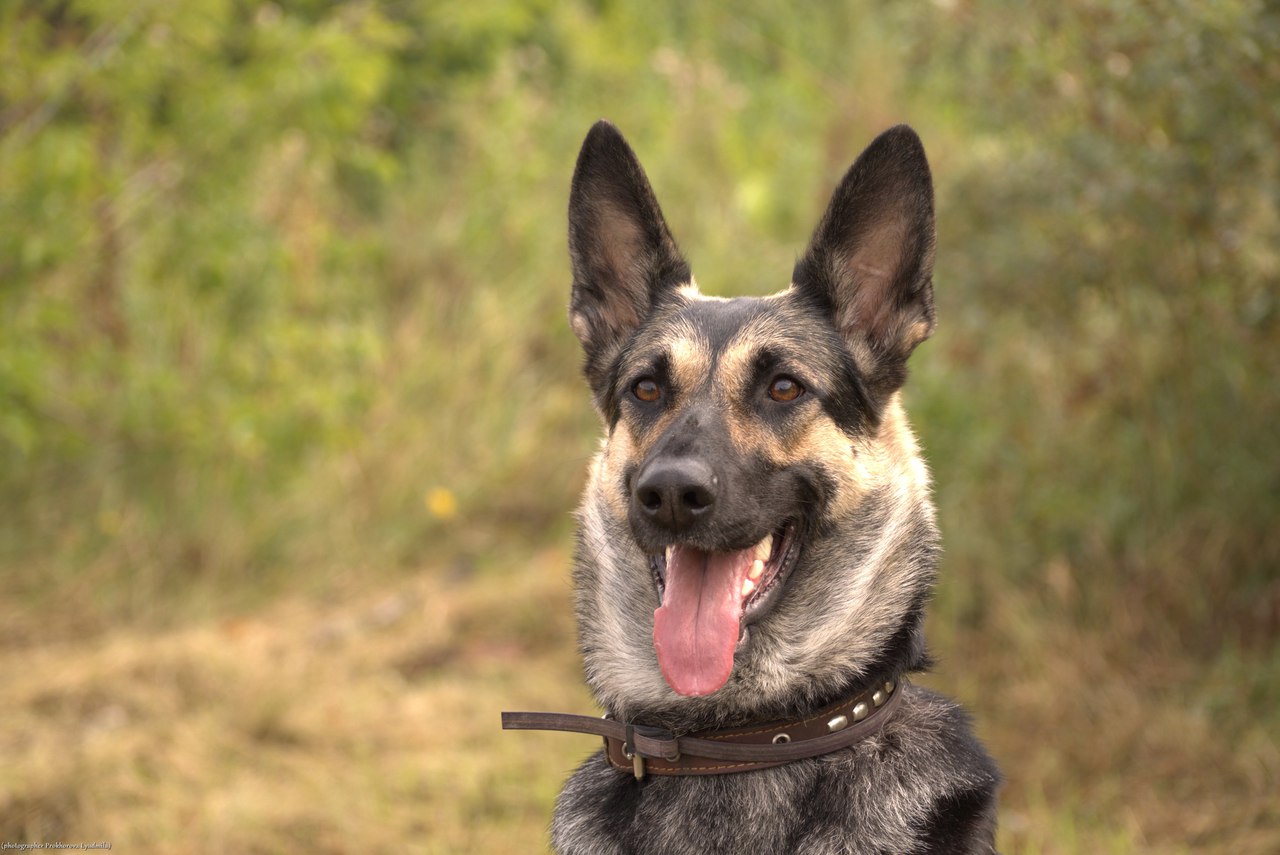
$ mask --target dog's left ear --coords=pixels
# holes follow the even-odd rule
[[[586,351],[586,374],[599,401],[603,397],[607,370],[619,350],[662,298],[690,280],[690,270],[669,231],[657,201],[639,161],[617,128],[602,119],[591,128],[580,151],[572,182],[569,209],[569,245],[573,274],[569,323]]]
[[[878,404],[903,385],[906,377],[906,362],[913,349],[933,332],[935,319],[931,278],[935,243],[933,192],[930,171],[920,139],[912,129],[902,124],[882,133],[863,152],[843,178],[792,277],[796,291],[826,312],[846,341]]]

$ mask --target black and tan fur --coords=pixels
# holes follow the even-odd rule
[[[877,137],[845,175],[786,289],[766,298],[713,299],[700,295],[635,155],[614,127],[602,121],[590,130],[579,157],[570,196],[571,325],[584,346],[586,375],[607,432],[590,473],[581,509],[576,579],[580,642],[588,682],[599,703],[617,719],[664,726],[679,733],[798,716],[861,690],[873,679],[919,671],[929,664],[921,624],[939,552],[928,474],[899,402],[908,356],[932,331],[933,194],[928,166],[917,134],[901,125]],[[718,776],[633,779],[594,755],[574,774],[559,798],[552,827],[553,844],[560,855],[968,852],[993,852],[997,771],[954,702],[908,683],[902,705],[880,734],[844,751],[767,770]],[[774,532],[785,521],[796,530],[799,554],[766,610],[748,625],[726,684],[702,697],[677,694],[665,681],[654,653],[655,557],[674,542],[709,550],[740,550]],[[662,468],[709,485],[709,496],[668,517],[645,504],[644,485]],[[803,392],[792,401],[774,401],[770,391],[778,377],[797,383]],[[656,384],[658,401],[640,400],[635,390],[642,379]]]

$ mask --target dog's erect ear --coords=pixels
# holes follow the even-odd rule
[[[902,124],[882,133],[863,152],[843,178],[792,277],[797,291],[828,313],[864,372],[871,394],[880,404],[905,381],[907,359],[914,348],[934,331],[935,318],[931,277],[935,242],[933,192],[930,171],[920,139],[912,129]]]
[[[592,127],[581,148],[572,182],[569,207],[569,246],[573,271],[570,322],[587,355],[586,374],[598,396],[607,370],[618,350],[663,295],[690,281],[690,268],[680,254],[639,161],[616,127],[602,119]]]

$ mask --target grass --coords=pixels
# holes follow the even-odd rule
[[[466,583],[428,578],[353,598],[337,595],[326,601],[286,600],[258,613],[154,633],[118,628],[86,640],[7,647],[0,670],[9,686],[1,725],[6,761],[0,780],[0,841],[109,840],[118,851],[259,852],[304,851],[334,852],[409,851],[435,853],[528,851],[540,839],[558,782],[587,746],[540,735],[511,739],[498,732],[498,712],[511,703],[590,708],[585,692],[577,683],[562,553],[548,550],[527,563],[517,582],[498,578]]]
[[[522,557],[518,572],[424,566],[414,578],[381,587],[283,599],[259,610],[159,631],[118,626],[83,636],[70,615],[41,637],[9,642],[0,655],[6,703],[0,709],[0,841],[111,841],[117,851],[515,853],[544,851],[553,798],[565,776],[596,746],[587,736],[499,731],[503,708],[590,712],[595,709],[580,681],[573,634],[566,544]],[[1232,650],[1199,668],[1143,650],[1122,618],[1110,633],[1086,634],[1040,620],[1044,606],[1015,591],[997,600],[983,630],[960,630],[935,616],[931,628],[941,667],[923,681],[964,700],[1004,770],[1000,841],[1004,853],[1271,853],[1280,847],[1280,808],[1272,797],[1280,767],[1280,719],[1255,713],[1279,708],[1280,657]]]

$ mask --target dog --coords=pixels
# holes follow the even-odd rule
[[[957,704],[905,680],[930,665],[922,625],[940,551],[929,478],[900,401],[908,356],[935,328],[932,276],[935,239],[932,177],[919,136],[904,124],[877,136],[844,175],[785,289],[769,297],[728,299],[701,295],[634,152],[615,127],[603,120],[590,129],[578,157],[570,191],[571,325],[585,353],[584,371],[605,430],[580,506],[574,576],[580,647],[589,686],[615,728],[627,726],[624,753],[600,751],[581,764],[556,800],[551,842],[560,855],[994,853],[999,772]],[[723,744],[735,734],[770,734],[775,760],[800,725],[847,731],[850,716],[875,727],[846,747],[809,757],[753,766],[725,761],[710,774],[646,772],[636,733],[666,733],[666,746]],[[844,714],[824,718],[851,697]]]

